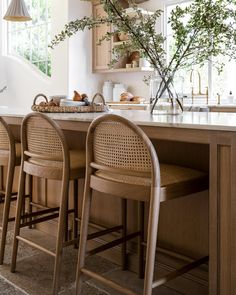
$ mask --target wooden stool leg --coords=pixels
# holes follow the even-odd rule
[[[22,210],[21,214],[24,215],[26,214],[26,206],[25,197],[26,193],[25,189],[26,185],[26,181],[27,175],[25,176],[25,180],[23,184],[21,185],[23,186],[22,189],[24,196],[22,199]],[[26,218],[23,218],[23,222],[26,222]]]
[[[65,220],[64,231],[65,241],[68,241],[68,235],[69,233],[68,234],[69,228],[68,223],[69,213],[68,215],[69,203],[68,205],[69,199],[67,198],[65,213]]]
[[[138,274],[140,279],[143,279],[144,277],[144,244],[143,246],[144,238],[144,207],[145,203],[140,201],[139,203],[138,201],[138,229],[140,232],[140,234],[138,238],[138,247],[139,265]]]
[[[28,213],[31,214],[32,212],[32,203],[33,187],[33,179],[32,175],[29,175],[28,180],[28,192],[29,196],[28,203],[29,201],[28,206]],[[29,219],[30,223],[32,221],[32,217],[30,217]],[[31,229],[33,228],[31,224],[29,227]]]
[[[4,190],[3,189],[3,166],[0,166],[0,191]]]
[[[157,238],[158,223],[159,215],[159,211],[160,205],[159,198],[155,197],[154,198],[152,194],[150,201],[149,212],[148,226],[147,241],[146,262],[145,272],[144,285],[143,295],[151,295],[152,293],[152,288],[154,273],[155,257]]]
[[[85,192],[83,203],[82,214],[81,222],[80,235],[80,240],[79,247],[78,260],[76,278],[76,295],[81,295],[82,293],[82,275],[81,268],[83,268],[85,263],[86,246],[87,240],[88,230],[89,220],[90,210],[92,195],[92,191],[90,188],[88,183],[86,183]]]
[[[61,265],[63,248],[64,235],[66,226],[67,211],[68,203],[69,182],[69,178],[68,178],[63,181],[62,188],[62,193],[60,206],[59,217],[58,226],[58,230],[56,246],[56,251],[54,268],[53,287],[53,294],[58,294],[59,286],[59,278]]]
[[[14,177],[15,163],[14,159],[9,161],[10,164],[8,168],[7,175],[6,185],[6,189],[3,214],[2,233],[1,238],[0,259],[0,265],[2,265],[3,264],[5,249],[7,233],[9,217],[11,200],[12,189]]]
[[[78,180],[75,180],[73,181],[74,185],[74,225],[73,223],[74,227],[74,239],[77,239],[78,240]],[[75,248],[78,248],[79,244],[78,242],[75,244]]]
[[[11,272],[15,272],[17,255],[18,245],[18,240],[16,237],[19,235],[20,231],[21,216],[22,210],[23,201],[25,197],[25,185],[26,173],[24,172],[22,166],[21,168],[20,179],[18,195],[16,212],[15,225],[14,231],[13,246],[12,255],[11,268]]]
[[[127,199],[123,199],[122,197],[121,201],[121,205],[122,209],[121,208],[122,214],[122,227],[123,225],[122,232],[122,236],[124,239],[127,235]],[[127,241],[124,241],[122,244],[121,250],[122,260],[122,270],[127,270]]]

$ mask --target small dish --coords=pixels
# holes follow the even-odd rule
[[[60,106],[83,106],[87,104],[83,101],[74,101],[70,99],[61,99],[60,104]]]

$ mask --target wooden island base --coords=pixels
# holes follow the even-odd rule
[[[181,165],[209,172],[210,184],[209,190],[193,196],[188,196],[180,199],[167,202],[161,206],[159,237],[158,245],[163,257],[163,263],[172,264],[168,257],[190,257],[194,258],[209,255],[209,295],[236,295],[236,180],[236,127],[225,130],[209,123],[210,127],[192,124],[179,123],[165,124],[160,120],[156,123],[136,120],[138,124],[152,140],[156,148],[159,159],[162,162]],[[93,199],[91,229],[119,224],[118,209],[120,204],[118,199],[96,193]],[[74,148],[82,148],[85,143],[86,132],[92,118],[87,120],[76,118],[61,119],[58,114],[53,117],[65,132],[70,146]],[[49,206],[57,202],[57,184],[50,180],[47,184],[42,180],[34,179],[34,198],[38,198],[43,195],[42,202],[46,202]],[[137,222],[136,205],[131,201],[128,206],[129,212],[129,229],[134,228]],[[19,127],[22,117],[16,117],[8,114],[5,118],[15,131],[16,136],[19,136]],[[131,258],[129,267],[134,268],[136,263],[135,254],[135,243],[130,243]],[[105,256],[118,262],[119,256],[119,247],[112,252],[108,251]],[[52,234],[55,229],[55,224],[48,224],[40,228]],[[201,279],[208,279],[204,267],[197,272],[197,276]],[[81,183],[79,194],[79,199],[81,203],[83,188]],[[93,243],[104,243],[100,239]]]

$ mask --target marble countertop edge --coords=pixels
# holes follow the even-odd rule
[[[152,115],[148,111],[142,110],[111,110],[107,113],[112,114],[116,114],[126,118],[132,121],[136,124],[141,126],[160,127],[186,128],[190,129],[228,131],[236,131],[236,113],[207,112],[185,112],[180,115],[162,115],[158,114]],[[48,116],[55,120],[59,120],[81,122],[90,122],[94,119],[106,113],[47,113]],[[28,113],[32,112],[29,108],[21,109],[15,109],[10,108],[6,109],[0,109],[0,116],[7,117],[23,118]]]

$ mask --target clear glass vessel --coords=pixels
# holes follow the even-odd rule
[[[175,115],[183,113],[183,94],[175,90],[175,83],[178,89],[180,84],[178,83],[182,81],[177,77],[175,79],[171,79],[167,77],[164,78],[164,81],[158,74],[156,70],[150,80],[150,110],[152,114],[158,114]],[[182,86],[180,88],[182,91]],[[177,79],[178,78],[178,82]]]

